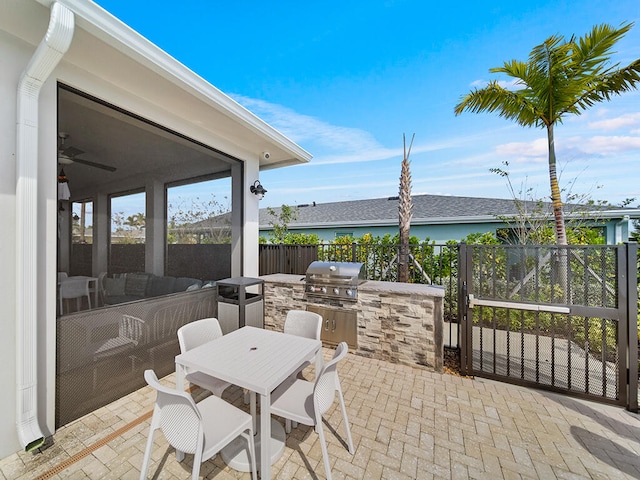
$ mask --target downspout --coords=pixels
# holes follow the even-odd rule
[[[17,393],[17,432],[22,446],[28,451],[38,448],[44,443],[44,436],[38,422],[37,367],[38,354],[37,345],[37,302],[38,214],[37,208],[38,188],[38,101],[41,88],[70,46],[74,30],[74,14],[66,7],[54,1],[51,7],[50,21],[46,34],[30,60],[19,81],[17,95],[16,182],[16,277],[16,329],[17,369],[16,373]]]

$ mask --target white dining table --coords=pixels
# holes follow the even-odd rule
[[[249,390],[260,396],[260,433],[262,439],[271,439],[271,392],[308,360],[321,350],[322,345],[320,340],[310,339],[249,326],[245,326],[175,357],[176,367],[176,388],[183,391],[185,387],[185,368],[196,370]],[[260,441],[259,459],[260,463],[258,467],[262,479],[270,479],[272,458],[271,441]]]

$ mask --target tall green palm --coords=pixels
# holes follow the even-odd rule
[[[565,114],[580,114],[595,103],[610,99],[614,95],[636,88],[640,78],[640,58],[624,68],[609,63],[613,46],[629,31],[633,24],[628,23],[617,29],[605,24],[593,27],[590,33],[579,39],[573,37],[567,41],[561,36],[552,36],[532,50],[527,62],[512,60],[497,68],[489,69],[494,73],[504,73],[516,79],[519,89],[509,91],[493,80],[484,88],[474,90],[462,97],[455,109],[456,116],[465,111],[478,112],[498,112],[501,117],[513,120],[522,126],[546,128],[548,141],[548,165],[557,244],[566,246],[567,242],[561,196],[557,178],[554,138],[554,125],[561,123]]]

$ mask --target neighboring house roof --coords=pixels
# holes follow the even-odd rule
[[[412,224],[445,224],[491,222],[500,221],[500,217],[512,217],[518,213],[514,199],[506,199],[433,195],[412,195],[413,211]],[[349,226],[369,226],[398,224],[398,197],[370,199],[302,205],[298,205],[298,218],[288,223],[289,229],[318,227]],[[565,208],[565,216],[570,217],[572,211],[580,211],[579,215],[585,215],[589,218],[609,219],[614,218],[640,218],[640,210],[627,208],[594,207],[585,211],[586,206],[568,205]],[[264,207],[260,212],[260,229],[268,229],[273,218]],[[535,212],[539,209],[537,202],[526,202],[526,211]],[[282,208],[273,208],[277,216]],[[545,208],[550,208],[550,204],[544,203]]]

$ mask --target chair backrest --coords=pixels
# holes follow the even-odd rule
[[[140,318],[125,314],[124,313],[119,325],[119,336],[128,338],[132,341],[137,345],[141,340],[143,336],[144,332],[144,321]]]
[[[212,317],[194,321],[180,327],[177,332],[181,352],[184,353],[203,344],[221,337],[223,334],[219,323],[217,319]]]
[[[104,283],[104,279],[107,275],[107,271],[103,271],[98,275],[97,280],[97,285],[98,291],[104,293],[105,289]]]
[[[63,279],[60,285],[60,289],[59,294],[61,298],[76,298],[85,296],[89,296],[89,283],[87,279],[79,278],[79,279],[71,277],[69,278]]]
[[[332,406],[335,398],[335,392],[341,389],[337,372],[337,363],[345,357],[348,351],[348,346],[346,342],[341,342],[337,347],[331,360],[324,365],[320,373],[316,378],[314,389],[314,406],[316,413],[322,415]]]
[[[201,416],[193,399],[188,393],[165,387],[160,384],[153,370],[147,370],[143,373],[146,383],[157,391],[157,395],[152,422],[152,428],[161,428],[166,439],[176,450],[191,454],[202,449],[204,439]]]
[[[284,333],[285,333],[307,338],[320,340],[323,319],[322,316],[314,312],[299,310],[290,310],[287,314],[284,325]]]

